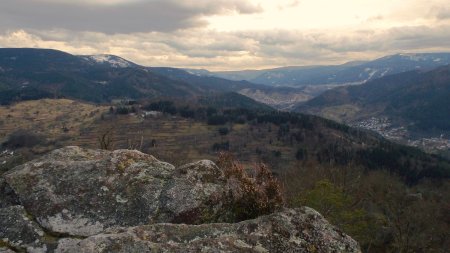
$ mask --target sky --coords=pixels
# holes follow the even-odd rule
[[[342,64],[349,61],[373,59],[394,53],[439,52],[450,52],[450,0],[219,0],[0,0],[0,47],[25,47],[58,49],[74,54],[113,54],[146,66],[163,66],[220,70],[258,69],[287,66]]]

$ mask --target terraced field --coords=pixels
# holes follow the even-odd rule
[[[13,132],[19,130],[25,130],[37,134],[41,134],[55,138],[67,135],[77,135],[84,126],[91,124],[100,117],[102,113],[106,111],[109,107],[88,104],[66,99],[41,99],[43,100],[27,101],[8,106],[0,106],[0,138],[4,138]]]
[[[218,153],[212,149],[213,144],[229,142],[231,151],[235,152],[244,163],[252,163],[259,160],[263,152],[267,158],[267,153],[280,151],[281,155],[276,156],[276,161],[287,160],[292,160],[293,152],[290,148],[277,141],[276,130],[268,126],[255,126],[236,124],[226,126],[231,130],[227,136],[220,135],[218,129],[225,126],[210,126],[203,122],[167,115],[161,115],[156,117],[144,118],[139,113],[126,115],[109,115],[109,106],[94,105],[66,99],[45,99],[41,100],[21,102],[13,105],[0,107],[0,142],[6,141],[11,134],[19,130],[44,136],[48,142],[37,147],[32,147],[32,151],[40,154],[61,146],[74,145],[93,148],[99,148],[99,138],[103,133],[110,132],[114,149],[123,148],[138,149],[151,154],[163,160],[176,164],[180,164],[201,159],[216,159]]]

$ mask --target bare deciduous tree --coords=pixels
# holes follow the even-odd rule
[[[99,148],[101,149],[108,150],[112,150],[114,147],[114,128],[109,128],[104,131],[98,137]]]

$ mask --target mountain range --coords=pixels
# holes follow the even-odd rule
[[[299,86],[312,85],[335,84],[355,84],[362,83],[389,75],[417,69],[426,70],[430,70],[437,67],[450,64],[450,53],[419,53],[417,54],[399,54],[391,55],[370,61],[358,61],[346,63],[341,65],[319,66],[293,66],[270,69],[258,70],[230,71],[212,72],[188,70],[199,75],[208,75],[220,77],[232,80],[246,80],[253,83],[275,86]]]
[[[340,65],[318,66],[293,66],[270,69],[256,70],[231,71],[211,72],[204,70],[186,69],[189,73],[200,76],[213,76],[237,81],[242,80],[248,81],[254,83],[278,88],[283,87],[282,89],[272,89],[266,88],[262,89],[257,87],[242,89],[240,93],[252,98],[257,101],[268,104],[276,108],[286,110],[292,110],[298,102],[305,102],[317,96],[326,91],[340,86],[361,84],[375,79],[394,74],[415,70],[420,70],[425,71],[450,64],[450,53],[422,53],[418,54],[399,54],[391,55],[370,61],[356,61],[347,63]]]
[[[353,124],[372,118],[389,118],[391,125],[407,126],[409,130],[420,133],[427,132],[450,132],[449,111],[450,80],[449,73],[450,53],[416,54],[401,54],[388,56],[369,62],[353,62],[336,66],[289,67],[263,71],[238,72],[239,75],[255,76],[249,80],[258,82],[264,76],[275,73],[279,77],[277,83],[255,84],[245,80],[229,80],[212,75],[211,72],[158,67],[145,67],[112,55],[84,55],[78,56],[55,50],[43,49],[15,49],[5,48],[0,50],[0,103],[7,104],[15,101],[53,97],[64,97],[92,102],[108,102],[116,98],[149,99],[161,98],[194,99],[228,105],[235,104],[255,108],[268,109],[263,103],[280,109],[290,109],[319,115],[346,123]],[[281,84],[282,76],[286,77],[288,73],[304,78],[295,87],[285,86],[272,86]],[[364,83],[360,85],[343,85],[350,83]],[[228,77],[221,72],[221,77]],[[286,84],[294,85],[294,81]],[[249,99],[239,94],[253,98]],[[301,85],[309,83],[315,85]]]
[[[260,86],[244,81],[232,81],[215,77],[204,77],[192,75],[181,69],[167,68],[153,68],[141,66],[116,56],[108,55],[78,56],[55,50],[43,49],[18,49],[2,48],[0,52],[0,103],[5,104],[16,101],[49,97],[64,97],[94,102],[107,102],[116,98],[130,98],[134,99],[164,97],[190,98],[218,93],[238,91],[239,89]]]
[[[113,55],[84,55],[78,56],[55,50],[42,49],[2,48],[0,52],[0,103],[5,104],[16,101],[46,97],[65,97],[95,102],[106,102],[116,98],[131,98],[135,99],[163,97],[189,98],[227,92],[236,92],[279,109],[292,110],[296,104],[307,101],[328,90],[344,85],[362,83],[392,74],[415,70],[428,70],[450,63],[450,53],[410,54],[397,54],[366,62],[354,62],[333,66],[319,66],[287,67],[274,69],[227,72],[210,72],[206,70],[181,69],[165,67],[145,67]]]

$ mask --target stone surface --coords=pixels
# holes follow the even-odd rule
[[[0,247],[0,253],[13,253],[15,252],[5,247]]]
[[[3,178],[0,178],[0,208],[2,208],[17,205],[19,204],[19,200],[15,193],[14,192],[6,182]]]
[[[121,229],[117,229],[82,240],[61,240],[55,252],[61,253],[90,252],[201,252],[302,252],[360,252],[358,245],[354,240],[334,228],[317,212],[309,208],[287,209],[281,212],[251,220],[233,224],[220,223],[197,225],[173,224],[158,224]]]
[[[47,247],[42,241],[45,234],[43,230],[34,222],[30,219],[22,206],[10,206],[12,207],[0,208],[0,238],[1,242],[15,249],[27,250],[29,252],[47,252]]]
[[[202,161],[184,166],[178,169],[151,156],[137,151],[123,150],[112,151],[87,150],[76,147],[68,147],[51,152],[47,155],[15,168],[4,175],[7,183],[19,197],[21,202],[45,229],[61,233],[79,236],[87,236],[97,234],[110,227],[119,226],[133,226],[161,222],[196,223],[221,219],[219,214],[228,211],[220,205],[220,199],[225,188],[223,174],[213,162]]]

